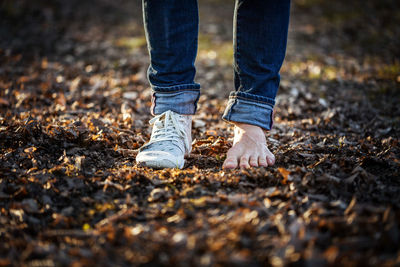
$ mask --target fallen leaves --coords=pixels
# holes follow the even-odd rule
[[[153,170],[135,165],[136,150],[148,140],[151,131],[148,125],[151,94],[146,78],[148,59],[140,24],[140,9],[135,1],[122,1],[117,5],[107,0],[94,4],[90,1],[79,1],[80,9],[71,9],[75,1],[42,4],[25,1],[7,1],[22,16],[4,28],[6,37],[0,41],[0,265],[65,266],[120,265],[190,265],[281,266],[302,265],[319,266],[354,265],[367,266],[371,264],[393,266],[398,264],[400,185],[398,181],[400,165],[397,63],[378,63],[396,55],[381,45],[373,47],[373,33],[366,46],[358,40],[378,22],[385,21],[386,30],[379,39],[386,39],[398,30],[396,16],[386,16],[393,20],[383,20],[381,6],[372,1],[361,5],[363,12],[372,8],[377,20],[368,20],[369,26],[346,21],[346,29],[326,33],[324,27],[340,26],[340,15],[330,24],[328,14],[346,13],[355,2],[314,3],[309,9],[307,1],[293,1],[296,9],[287,60],[283,66],[281,87],[277,99],[274,128],[268,133],[267,143],[276,156],[276,166],[246,170],[222,170],[221,165],[232,142],[231,126],[220,120],[232,80],[231,67],[221,63],[219,51],[232,41],[226,30],[231,26],[231,2],[199,5],[206,20],[212,18],[200,31],[218,32],[218,38],[208,40],[208,47],[200,52],[197,77],[204,88],[193,124],[193,150],[183,170]],[[0,24],[11,19],[1,10]],[[357,34],[348,39],[346,32],[355,29]],[[377,49],[374,57],[365,51]],[[358,52],[347,54],[345,49],[354,49]],[[387,43],[396,47],[396,40]],[[351,46],[342,45],[351,39]]]
[[[0,98],[0,105],[8,106],[9,105],[9,101],[3,98]]]
[[[283,177],[282,184],[286,184],[288,183],[288,179],[291,172],[288,170],[284,168],[280,167],[279,166],[278,171],[281,175]]]

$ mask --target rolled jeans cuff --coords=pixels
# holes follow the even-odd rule
[[[249,124],[261,127],[265,130],[271,130],[273,123],[273,109],[275,102],[274,100],[268,98],[241,92],[232,92],[229,97],[228,103],[224,113],[222,119],[229,122],[236,122]]]
[[[200,95],[200,84],[188,84],[186,85],[179,85],[168,87],[163,87],[153,86],[152,102],[151,111],[152,115],[157,115],[169,110],[173,111],[179,114],[186,115],[194,115],[197,109],[197,103],[199,99]]]

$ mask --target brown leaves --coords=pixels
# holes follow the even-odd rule
[[[332,264],[335,260],[337,257],[339,253],[339,251],[338,247],[334,246],[330,246],[329,248],[325,250],[324,255],[328,262]]]
[[[193,154],[197,154],[209,156],[215,156],[221,158],[227,151],[230,147],[230,143],[228,143],[224,137],[211,135],[206,139],[201,139],[199,140],[195,139],[192,144],[193,150]],[[205,134],[209,135],[209,131]]]
[[[282,184],[286,184],[288,183],[288,179],[291,172],[288,170],[284,168],[280,167],[279,166],[278,171],[281,175],[283,177]]]
[[[29,154],[34,152],[38,149],[35,147],[27,147],[29,148],[25,148],[24,151],[24,152]]]
[[[282,70],[282,80],[275,107],[275,125],[267,135],[268,145],[276,156],[276,166],[246,170],[221,171],[222,161],[231,145],[232,126],[220,120],[226,104],[226,96],[233,87],[231,64],[222,63],[231,46],[231,19],[232,1],[205,2],[200,8],[205,20],[206,38],[201,36],[196,78],[204,88],[193,124],[193,150],[183,170],[154,170],[135,165],[136,150],[149,139],[151,130],[148,126],[151,92],[146,76],[148,61],[141,25],[138,1],[118,1],[104,0],[94,4],[84,0],[76,10],[72,1],[25,1],[7,1],[15,12],[10,23],[6,12],[0,10],[5,36],[0,43],[0,264],[33,266],[154,265],[315,266],[366,266],[370,264],[392,266],[398,264],[400,186],[398,181],[400,164],[397,54],[398,18],[388,9],[374,0],[364,5],[343,0],[333,2],[315,1],[310,9],[308,1],[293,1],[295,8],[287,59]],[[377,36],[374,32],[383,21],[385,25],[384,33]],[[374,10],[374,20],[364,18]],[[131,49],[132,40],[141,41]],[[327,14],[334,14],[334,22]]]
[[[9,101],[3,98],[0,98],[0,105],[8,106],[9,105]]]

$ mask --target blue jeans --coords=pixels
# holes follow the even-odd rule
[[[234,15],[234,90],[230,94],[228,103],[222,118],[227,121],[246,123],[258,126],[266,130],[270,130],[272,125],[272,114],[280,79],[279,71],[285,57],[290,9],[290,0],[236,0]],[[151,113],[155,115],[171,110],[180,114],[194,114],[197,108],[197,104],[200,94],[200,85],[194,81],[195,73],[195,68],[194,64],[197,52],[199,18],[197,0],[143,0],[143,12],[145,29],[150,57],[150,65],[148,71],[148,78],[153,91],[152,106]]]

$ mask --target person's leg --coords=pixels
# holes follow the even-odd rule
[[[200,85],[194,82],[195,72],[194,62],[197,52],[198,30],[198,13],[197,0],[143,0],[143,12],[145,31],[150,57],[150,65],[148,71],[148,78],[153,91],[151,113],[156,116],[150,121],[153,126],[151,140],[141,148],[136,158],[137,163],[156,168],[176,167],[182,168],[184,164],[184,155],[190,153],[191,147],[191,117],[195,112],[200,93]]]
[[[224,168],[229,168],[257,166],[266,166],[274,164],[274,157],[267,147],[263,130],[271,130],[273,110],[280,79],[279,71],[285,57],[290,8],[290,0],[236,0],[234,23],[234,68],[235,90],[230,95],[227,107],[223,116],[224,120],[235,123],[235,134],[234,145],[228,152],[227,158],[224,163]]]
[[[195,72],[195,68],[194,64],[197,52],[198,32],[198,11],[197,0],[143,0],[143,14],[146,37],[150,56],[150,65],[148,71],[148,79],[151,85],[153,92],[153,103],[151,111],[153,115],[161,114],[169,109],[180,114],[194,114],[196,110],[196,105],[200,92],[200,85],[194,82]]]

